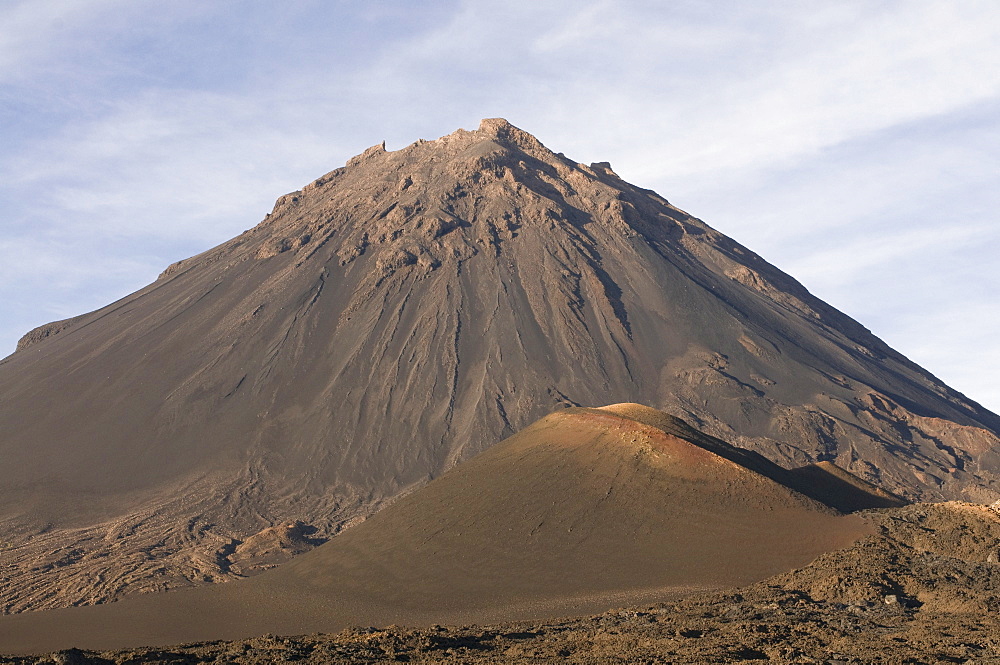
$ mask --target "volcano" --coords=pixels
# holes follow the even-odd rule
[[[198,589],[148,595],[93,607],[67,608],[0,618],[0,652],[40,652],[77,647],[101,649],[318,631],[333,632],[351,625],[478,623],[576,614],[753,582],[806,564],[822,553],[845,547],[872,530],[860,516],[845,515],[781,482],[797,477],[756,454],[703,435],[676,418],[639,404],[622,404],[593,409],[567,408],[549,415],[311,551],[255,578]],[[847,482],[834,498],[866,507],[903,504]]]
[[[827,462],[908,499],[1000,499],[1000,418],[945,385],[760,257],[646,189],[627,184],[604,162],[583,165],[547,149],[536,138],[499,118],[392,152],[378,144],[300,190],[281,197],[262,223],[214,249],[169,266],[156,282],[102,309],[30,331],[0,367],[0,518],[8,543],[0,552],[4,612],[107,601],[124,594],[219,581],[255,572],[253,561],[281,559],[273,551],[240,559],[241,550],[282,524],[307,524],[313,543],[335,534],[557,408],[628,402],[647,403],[690,422],[700,430],[787,468]]]

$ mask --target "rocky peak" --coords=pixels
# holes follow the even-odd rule
[[[535,154],[540,153],[547,155],[554,154],[531,134],[513,125],[503,118],[488,118],[481,121],[477,133],[507,146]]]
[[[381,256],[378,273],[386,266],[419,266],[431,270],[450,260],[462,261],[488,248],[494,253],[526,229],[538,226],[547,230],[535,239],[546,245],[562,245],[552,252],[573,255],[582,247],[589,247],[587,255],[596,256],[594,233],[610,233],[630,237],[640,233],[657,236],[676,234],[679,219],[686,217],[662,199],[650,196],[618,179],[606,161],[587,166],[550,151],[533,136],[501,118],[484,119],[475,131],[461,129],[433,141],[419,140],[397,151],[387,151],[384,142],[372,147],[302,189],[279,198],[271,215],[252,231],[247,247],[258,260],[293,251],[310,257],[318,241],[322,243],[337,235],[339,263],[344,266],[365,253]]]

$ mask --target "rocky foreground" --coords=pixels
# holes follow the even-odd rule
[[[824,555],[806,567],[736,590],[695,596],[656,606],[613,611],[589,617],[481,626],[410,628],[351,628],[336,634],[289,637],[267,636],[244,641],[196,643],[167,649],[139,649],[98,653],[73,650],[42,656],[0,658],[0,663],[286,663],[460,662],[465,663],[720,663],[752,660],[791,663],[1000,663],[1000,508],[950,502],[868,512],[877,530],[851,547]]]

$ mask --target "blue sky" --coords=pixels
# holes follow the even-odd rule
[[[961,392],[1000,411],[1000,265],[1000,5],[995,0],[822,2],[471,1],[403,2],[135,0],[0,0],[0,356],[11,352],[18,337],[33,326],[98,308],[152,281],[166,265],[224,241],[259,222],[280,194],[296,189],[384,138],[391,149],[477,125],[480,118],[502,116],[580,162],[610,161],[622,178],[651,189],[759,253]]]

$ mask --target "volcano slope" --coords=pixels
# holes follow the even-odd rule
[[[625,183],[605,163],[577,164],[501,119],[433,141],[420,141],[392,153],[377,145],[297,192],[281,197],[263,222],[229,242],[169,267],[156,282],[101,310],[32,330],[0,368],[0,523],[6,541],[1,553],[0,608],[7,612],[111,600],[124,594],[228,579],[280,560],[281,547],[263,556],[241,554],[257,533],[299,520],[316,530],[314,540],[330,536],[559,406],[642,401],[686,419],[708,433],[788,467],[826,461],[908,498],[997,499],[1000,419],[944,385],[758,256],[647,190]]]
[[[763,475],[669,431],[687,427],[662,413],[634,404],[603,409],[568,408],[552,414],[339,535],[326,544],[258,577],[213,587],[146,596],[98,606],[25,613],[0,619],[0,651],[42,651],[72,647],[105,648],[340,629],[350,624],[422,624],[528,618],[592,611],[751,582],[807,563],[822,553],[849,545],[870,530],[860,518],[843,515]],[[746,454],[705,436],[702,441],[734,456]]]
[[[609,611],[600,615],[484,625],[414,627],[353,627],[339,633],[288,637],[266,636],[233,642],[216,641],[168,648],[148,648],[90,653],[69,651],[51,655],[53,661],[95,664],[231,662],[238,665],[403,662],[522,665],[552,662],[590,664],[778,662],[807,664],[854,663],[894,665],[942,663],[997,664],[1000,629],[1000,567],[995,543],[1000,542],[1000,507],[950,502],[865,513],[878,529],[849,548],[823,555],[807,566],[739,589],[692,595],[676,601]],[[0,664],[37,665],[38,656],[0,656]]]

